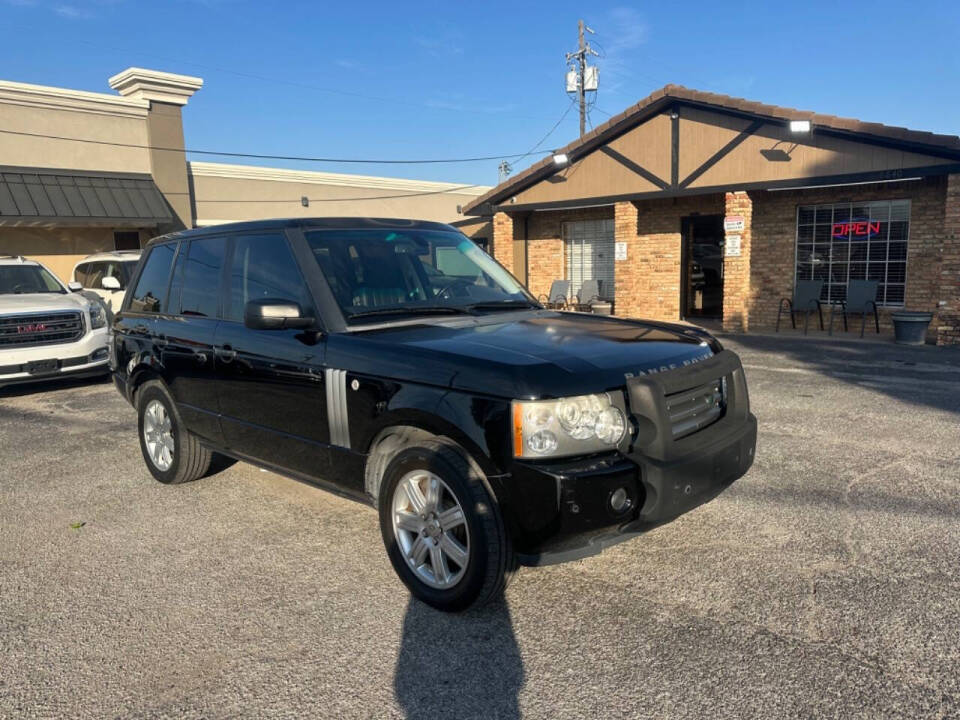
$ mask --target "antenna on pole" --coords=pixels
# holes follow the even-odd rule
[[[504,160],[498,165],[498,176],[499,174],[498,184],[504,182],[511,173],[512,173],[513,169],[511,165],[508,161]]]
[[[590,55],[599,56],[585,40],[584,33],[595,34],[593,30],[585,25],[582,19],[578,22],[578,49],[574,52],[566,53],[566,60],[569,70],[566,76],[566,89],[568,93],[576,92],[580,116],[580,136],[585,135],[586,109],[586,92],[596,92],[598,88],[598,70],[596,66],[587,66],[587,59]]]

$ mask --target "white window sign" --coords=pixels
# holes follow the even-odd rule
[[[741,256],[741,242],[742,236],[738,234],[735,235],[727,235],[725,241],[725,256],[729,257],[734,256]]]
[[[627,242],[615,242],[615,261],[623,261],[627,259]]]
[[[726,216],[724,220],[724,228],[725,232],[742,232],[745,228],[745,221],[743,216]]]

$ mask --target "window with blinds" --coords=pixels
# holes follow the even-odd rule
[[[566,249],[566,279],[570,281],[570,292],[575,297],[581,286],[586,280],[600,280],[600,297],[607,300],[612,300],[614,296],[614,264],[615,242],[613,219],[594,220],[569,222],[563,224],[563,233]]]
[[[870,280],[878,282],[877,303],[890,306],[904,305],[906,265],[911,206],[909,200],[853,202],[803,206],[798,207],[796,253],[796,280],[822,280],[824,284],[821,300],[839,301],[846,298],[847,283],[851,280]]]

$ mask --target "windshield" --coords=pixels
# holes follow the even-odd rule
[[[423,314],[494,311],[500,309],[539,307],[531,295],[506,271],[461,233],[427,230],[359,229],[355,230],[319,230],[306,233],[309,245],[347,320],[388,315]]]
[[[63,286],[45,269],[36,265],[21,265],[0,265],[0,294],[54,293],[65,293]]]

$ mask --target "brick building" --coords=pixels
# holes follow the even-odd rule
[[[900,308],[935,312],[929,339],[943,344],[960,342],[960,138],[776,107],[670,85],[663,88],[566,147],[506,181],[463,208],[472,218],[471,230],[492,236],[494,256],[538,294],[547,292],[553,279],[569,279],[574,292],[585,279],[600,279],[602,296],[613,303],[617,315],[700,322],[713,318],[729,330],[768,329],[775,324],[779,299],[790,296],[796,279],[823,280],[823,301],[842,300],[850,280],[877,280],[882,328],[890,329],[889,313]]]

